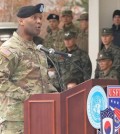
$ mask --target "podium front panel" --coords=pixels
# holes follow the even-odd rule
[[[86,125],[85,120],[86,122],[86,107],[84,107],[86,104],[86,100],[85,98],[86,94],[86,90],[82,90],[76,93],[71,95],[72,96],[66,97],[66,124],[67,128],[66,126],[67,130],[66,128],[67,133],[65,134],[83,134],[87,133],[85,131]]]

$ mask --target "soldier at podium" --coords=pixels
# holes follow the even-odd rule
[[[56,92],[56,90],[53,86],[48,83],[47,76],[47,61],[45,56],[44,53],[37,51],[35,43],[33,41],[33,37],[39,35],[42,23],[42,14],[44,6],[43,4],[38,4],[34,6],[25,6],[19,9],[18,14],[17,12],[18,24],[19,22],[17,31],[13,33],[13,36],[0,47],[0,134],[23,134],[24,123],[23,112],[23,104],[26,99],[30,97],[29,96],[33,94],[46,93]]]

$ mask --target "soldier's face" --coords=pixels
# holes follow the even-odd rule
[[[108,59],[106,59],[98,61],[99,67],[101,71],[105,71],[111,68],[112,65],[112,61]]]
[[[58,29],[59,21],[55,19],[50,19],[49,21],[49,25],[51,29],[51,30],[55,30]]]
[[[115,15],[113,19],[113,23],[116,25],[120,25],[120,16],[119,15]]]
[[[64,15],[63,17],[62,15],[62,20],[65,25],[67,25],[71,23],[73,19],[73,17],[68,15]]]
[[[28,35],[32,36],[36,36],[39,35],[42,23],[42,14],[38,13],[35,14],[27,18],[25,18],[22,20],[22,24],[24,29],[24,32]]]
[[[81,20],[80,23],[80,29],[83,30],[87,30],[88,28],[88,21],[85,20]]]
[[[75,46],[76,42],[76,39],[74,38],[70,38],[72,39],[66,39],[64,40],[65,46],[66,48],[71,49]]]
[[[101,36],[102,43],[105,45],[109,45],[110,41],[111,43],[113,39],[113,36],[111,35],[103,35],[105,36]]]

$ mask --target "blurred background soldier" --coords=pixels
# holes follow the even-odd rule
[[[103,28],[102,31],[101,36],[101,40],[103,44],[103,48],[99,51],[102,52],[110,52],[113,56],[114,60],[112,65],[119,73],[120,71],[120,48],[114,45],[113,42],[113,37],[114,39],[112,29],[108,28]],[[95,78],[98,78],[99,76],[99,70],[98,65],[95,72]]]
[[[66,49],[65,48],[64,41],[63,42],[64,38],[64,33],[67,32],[71,31],[75,32],[76,35],[78,35],[80,29],[74,24],[73,23],[73,14],[72,10],[63,10],[61,14],[61,22],[63,25],[62,26],[59,34],[58,45],[63,46],[63,49],[60,50]]]
[[[80,31],[77,38],[77,43],[78,47],[88,53],[88,13],[84,13],[82,14],[81,14],[79,19],[78,20],[80,23]]]
[[[97,60],[100,71],[99,74],[99,78],[106,79],[114,79],[119,81],[120,80],[119,77],[120,79],[118,72],[112,67],[113,61],[113,57],[111,53],[109,52],[100,52],[98,55],[98,56]]]
[[[60,45],[58,45],[59,31],[59,26],[58,28],[59,24],[59,16],[55,14],[49,14],[47,18],[48,22],[49,22],[49,26],[50,30],[45,37],[44,44],[45,47],[50,48],[54,48],[56,50],[61,50],[62,49]]]
[[[112,27],[113,35],[114,39],[113,40],[114,45],[118,46],[119,48],[120,46],[120,10],[115,10],[113,13],[113,23]]]
[[[52,92],[56,92],[56,90],[53,86],[48,83],[47,68],[47,61],[44,53],[37,51],[36,46],[36,45],[33,41],[33,37],[38,36],[40,32],[42,23],[42,14],[44,6],[43,4],[37,4],[39,5],[21,7],[19,10],[17,14],[18,23],[18,28],[16,32],[14,32],[12,37],[5,42],[4,42],[0,48],[0,128],[1,134],[23,134],[24,126],[23,104],[26,99],[29,98],[30,95],[35,94]]]
[[[62,29],[64,32],[71,31],[78,33],[79,32],[79,28],[78,27],[74,25],[72,21],[73,21],[73,14],[72,10],[64,10],[63,12],[62,10],[61,17],[61,21],[63,22],[63,26]]]
[[[87,53],[77,47],[76,40],[76,33],[71,31],[69,32],[65,32],[64,37],[65,48],[62,52],[73,54],[71,55],[73,56],[68,58],[64,57],[60,57],[59,62],[60,65],[59,66],[61,77],[64,84],[65,85],[67,84],[65,84],[68,78],[72,76],[77,78],[76,79],[80,82],[78,83],[80,83],[91,78],[91,74],[92,68],[90,59]]]

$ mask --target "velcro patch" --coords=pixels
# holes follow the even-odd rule
[[[11,54],[11,53],[8,49],[1,47],[0,49],[0,53],[4,55],[6,58],[10,56]]]

